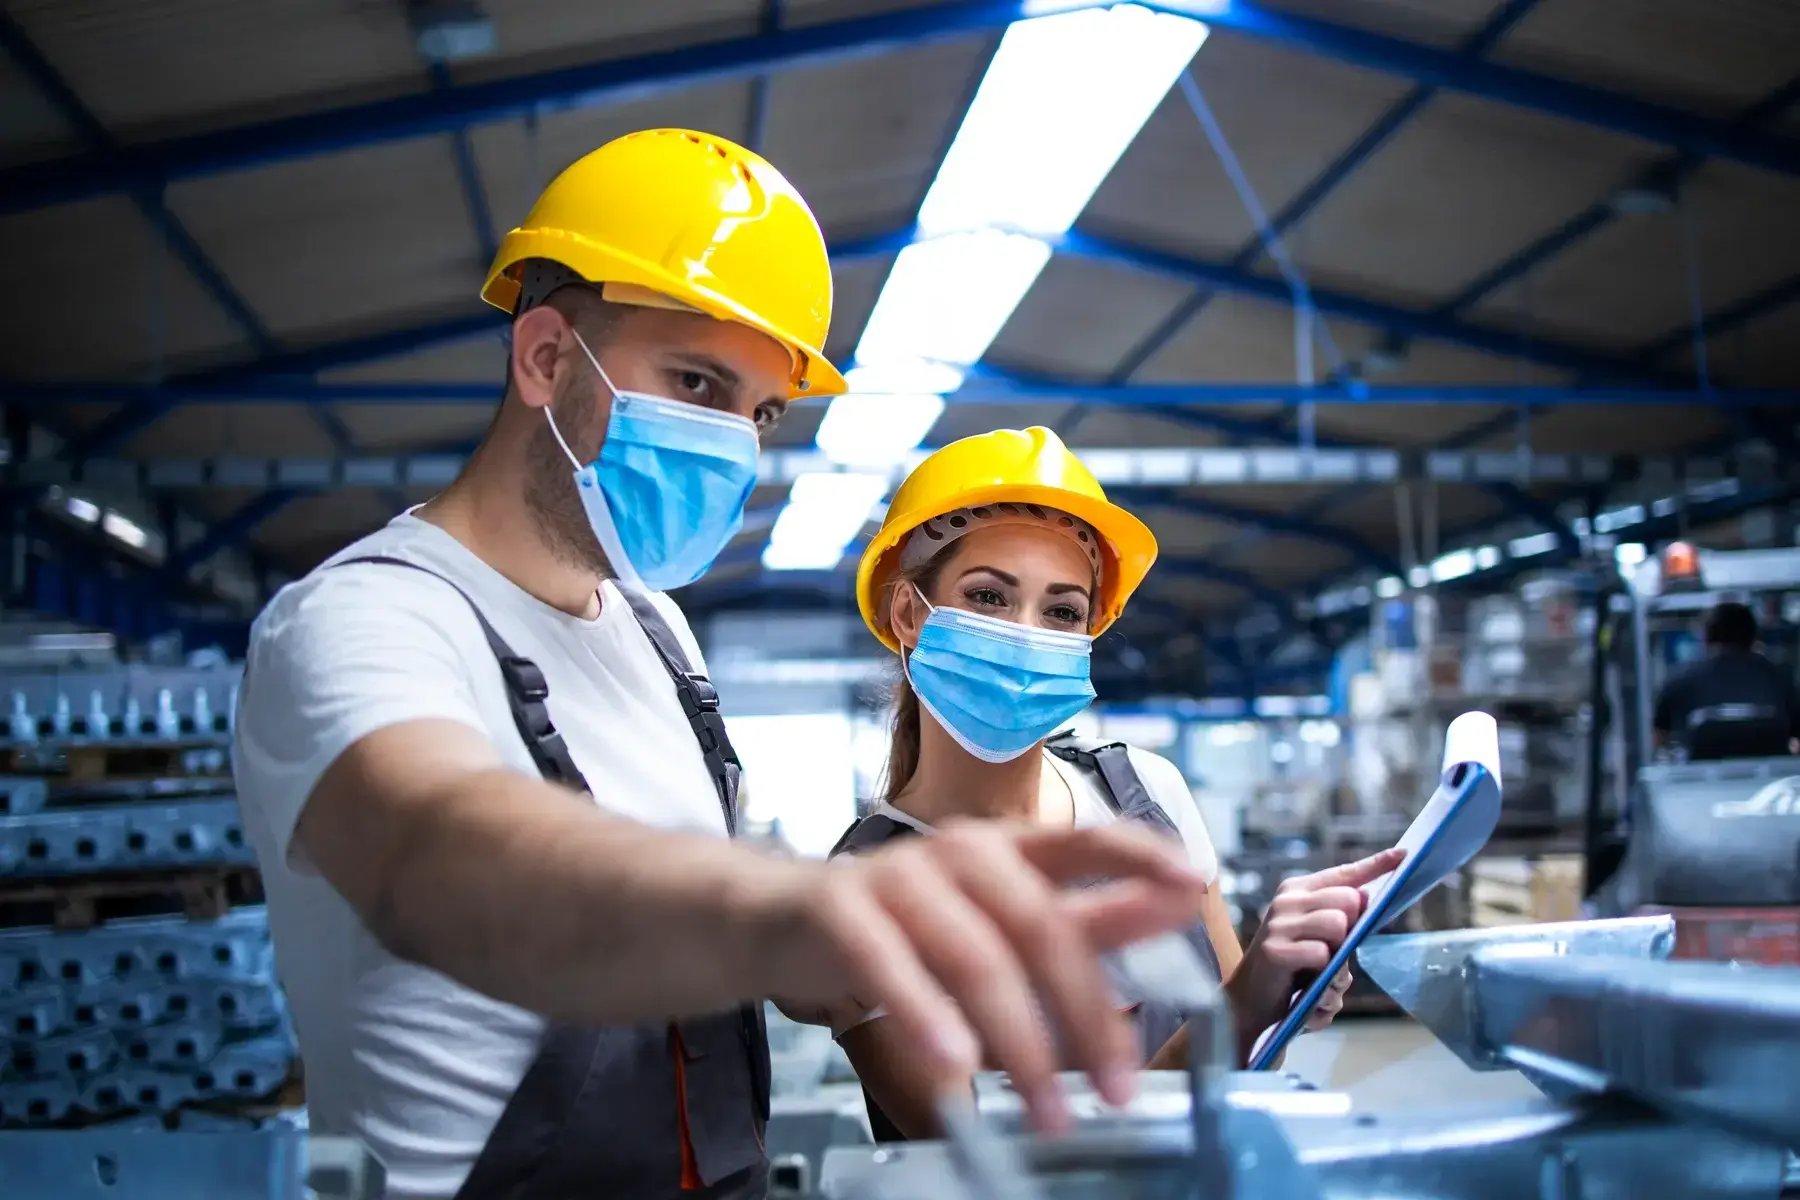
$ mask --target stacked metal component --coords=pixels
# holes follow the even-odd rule
[[[1017,1100],[990,1086],[981,1099],[987,1126],[952,1126],[951,1141],[827,1152],[820,1192],[833,1200],[916,1200],[1060,1197],[1255,1197],[1259,1200],[1553,1200],[1656,1197],[1672,1200],[1775,1200],[1797,1184],[1789,1149],[1800,1142],[1800,970],[1665,961],[1674,940],[1674,923],[1663,917],[1372,938],[1360,956],[1361,967],[1474,1070],[1520,1070],[1545,1093],[1543,1099],[1480,1105],[1449,1104],[1400,1115],[1357,1112],[1348,1095],[1308,1090],[1278,1077],[1224,1073],[1219,1050],[1198,1052],[1184,1092],[1151,1086],[1127,1112],[1109,1111],[1077,1095],[1078,1129],[1063,1138],[1041,1139],[1020,1132]],[[971,1167],[1003,1159],[1016,1165],[1004,1181]]]
[[[290,1077],[294,1042],[274,973],[266,918],[225,766],[238,671],[221,666],[185,668],[115,667],[8,675],[0,684],[7,706],[0,736],[0,975],[0,1124],[11,1127],[74,1123],[269,1096]]]

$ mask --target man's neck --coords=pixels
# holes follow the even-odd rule
[[[527,507],[519,477],[521,453],[491,438],[480,446],[454,483],[419,509],[415,515],[442,528],[515,585],[546,604],[574,616],[590,619],[599,613],[598,576],[559,557],[546,542],[539,524]]]
[[[1051,770],[1041,753],[1027,753],[1005,763],[987,763],[965,752],[928,714],[920,712],[920,748],[917,766],[902,795],[895,798],[894,807],[932,826],[954,817],[966,817],[1036,821],[1041,813],[1045,771]]]

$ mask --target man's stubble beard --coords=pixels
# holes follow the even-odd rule
[[[609,579],[615,574],[592,529],[572,478],[573,468],[546,420],[531,436],[526,453],[524,499],[544,544],[559,563]],[[591,396],[574,387],[564,387],[553,400],[550,411],[571,449],[591,444],[599,415]]]

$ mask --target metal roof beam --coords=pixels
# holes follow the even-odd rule
[[[1173,489],[1126,485],[1112,489],[1111,498],[1129,505],[1165,508],[1212,520],[1264,530],[1273,535],[1290,536],[1334,547],[1347,553],[1360,564],[1385,574],[1398,573],[1400,568],[1396,560],[1378,550],[1353,532],[1320,524],[1288,514],[1264,512]]]
[[[245,544],[254,530],[277,511],[302,494],[296,489],[273,489],[265,492],[249,501],[222,521],[214,525],[197,541],[185,547],[170,546],[163,567],[164,573],[173,578],[183,578],[218,554]]]
[[[1395,104],[1271,219],[1267,229],[1258,231],[1231,259],[1231,267],[1249,271],[1267,250],[1269,240],[1281,237],[1311,214],[1337,187],[1359,169],[1437,94],[1437,88],[1419,85]],[[1119,363],[1109,380],[1123,383],[1166,346],[1168,342],[1206,307],[1216,292],[1204,288],[1187,298]],[[1511,0],[1459,49],[1459,53],[1474,59],[1484,54],[1537,4],[1539,0]]]
[[[774,71],[860,59],[908,46],[999,28],[1044,9],[1030,0],[950,3],[723,41],[382,100],[136,146],[119,159],[84,155],[0,171],[0,212],[15,212],[57,203],[415,137],[434,135],[544,111],[621,102],[708,82],[753,78]],[[1787,174],[1800,174],[1800,144],[1680,110],[1330,22],[1274,11],[1248,0],[1233,0],[1204,13],[1182,3],[1145,6],[1203,19],[1218,28],[1412,80],[1416,84],[1467,94],[1709,157],[1723,158]],[[1098,7],[1111,0],[1063,0],[1058,9]]]

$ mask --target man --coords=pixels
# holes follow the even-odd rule
[[[1115,1100],[1129,1093],[1134,1041],[1111,999],[1095,951],[1193,922],[1203,888],[1170,847],[1126,833],[962,829],[844,866],[763,856],[734,845],[736,768],[696,646],[678,609],[658,592],[699,576],[736,529],[755,474],[757,437],[795,398],[843,391],[844,379],[821,355],[830,313],[829,260],[815,220],[791,185],[759,156],[708,135],[658,129],[615,141],[570,166],[505,241],[482,295],[513,314],[505,395],[488,433],[455,484],[279,593],[254,626],[233,752],[241,805],[264,871],[277,954],[304,1053],[313,1128],[359,1136],[388,1164],[392,1197],[757,1196],[763,1189],[768,1056],[756,998],[773,994],[817,1016],[880,1004],[953,1080],[988,1057],[1009,1069],[1042,1123],[1062,1120],[1047,1013],[1066,1049]],[[1110,887],[1063,892],[1059,883],[1102,876]]]
[[[1791,675],[1755,650],[1759,632],[1754,612],[1742,603],[1722,602],[1711,609],[1704,626],[1705,657],[1669,679],[1658,695],[1652,721],[1659,746],[1681,744],[1690,760],[1778,756],[1790,753],[1793,739],[1800,737],[1800,701]]]

